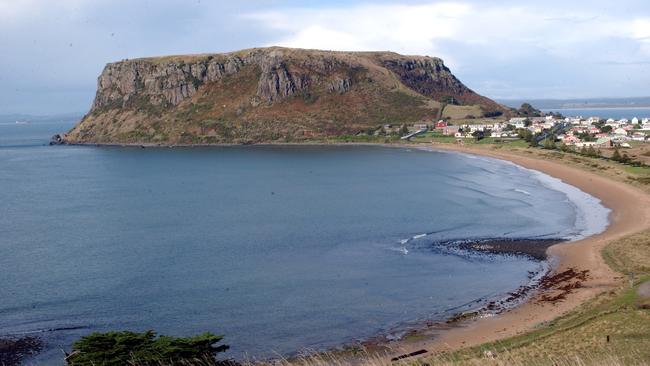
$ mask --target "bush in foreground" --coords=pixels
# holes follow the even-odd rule
[[[193,337],[181,338],[166,336],[158,336],[152,331],[138,333],[127,331],[119,332],[94,333],[84,337],[73,344],[73,352],[66,357],[66,362],[70,365],[95,365],[100,366],[135,365],[184,365],[188,364],[217,365],[229,364],[228,361],[216,361],[215,355],[228,349],[228,345],[216,345],[223,337],[207,333]]]

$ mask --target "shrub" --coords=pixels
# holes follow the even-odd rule
[[[73,352],[65,358],[69,365],[92,365],[115,366],[128,364],[145,365],[157,365],[162,364],[175,365],[200,360],[206,364],[218,365],[213,355],[227,350],[230,346],[224,345],[214,346],[224,338],[208,333],[192,337],[180,338],[165,336],[158,336],[152,331],[138,333],[127,331],[119,332],[93,333],[80,339],[73,344]]]
[[[440,102],[445,104],[458,105],[460,104],[458,100],[453,96],[447,95],[440,97]]]
[[[487,118],[498,117],[504,114],[503,113],[503,112],[499,110],[494,110],[490,111],[487,111],[483,112],[483,117]]]
[[[552,150],[556,149],[556,146],[555,141],[553,137],[548,137],[543,140],[542,147],[545,149]]]
[[[619,160],[620,162],[621,156],[618,148],[615,148],[614,152],[611,158],[613,160],[618,162]]]

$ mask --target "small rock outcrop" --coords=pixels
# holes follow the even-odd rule
[[[307,77],[299,75],[295,76],[290,73],[287,67],[283,62],[276,65],[263,64],[262,76],[259,81],[257,91],[257,96],[263,100],[270,102],[292,96],[304,89],[307,85]]]
[[[65,138],[63,135],[59,134],[55,134],[50,140],[49,145],[61,145],[66,144]]]
[[[328,90],[331,92],[342,93],[349,91],[352,85],[352,82],[350,78],[336,78],[330,82]]]

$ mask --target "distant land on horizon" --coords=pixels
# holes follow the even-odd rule
[[[532,98],[526,99],[494,99],[498,102],[509,107],[518,108],[523,103],[529,103],[536,108],[548,110],[551,109],[571,109],[604,108],[650,108],[650,97],[638,97],[616,98],[591,98],[555,99],[536,99]]]
[[[65,119],[80,118],[83,116],[82,112],[71,111],[67,113],[37,114],[23,113],[12,113],[0,114],[0,121],[6,122],[26,120],[27,121],[45,121],[55,119]]]
[[[124,60],[106,65],[98,80],[97,93],[90,112],[64,137],[68,143],[153,144],[185,144],[295,142],[313,139],[344,136],[377,129],[386,124],[399,125],[446,118],[454,119],[477,118],[511,114],[510,109],[474,92],[455,77],[439,58],[424,56],[406,56],[391,52],[344,52],[271,47],[251,49],[222,54],[181,55]]]

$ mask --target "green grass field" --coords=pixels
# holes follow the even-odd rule
[[[641,167],[631,166],[627,166],[624,168],[626,172],[633,174],[642,175],[650,175],[650,167]]]

